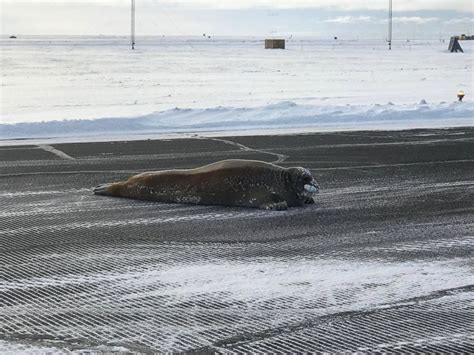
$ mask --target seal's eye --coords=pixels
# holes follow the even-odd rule
[[[305,175],[304,175],[302,179],[302,180],[304,183],[308,183],[312,181],[313,180],[311,176]]]

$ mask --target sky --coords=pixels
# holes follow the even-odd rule
[[[324,38],[336,36],[349,39],[359,38],[382,39],[386,38],[388,0],[208,0],[136,0],[136,35],[200,35],[204,33],[215,36],[310,36]],[[130,0],[80,0],[58,1],[30,0],[26,1],[10,0],[0,0],[1,35],[127,35],[130,30]],[[446,38],[461,33],[473,34],[474,20],[473,0],[393,0],[394,21],[394,39],[428,39]]]

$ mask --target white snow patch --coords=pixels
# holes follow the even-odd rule
[[[295,307],[301,306],[306,302],[319,300],[336,305],[341,303],[341,295],[345,293],[351,310],[428,294],[437,290],[464,286],[469,278],[469,268],[461,263],[457,265],[451,262],[425,262],[393,263],[361,262],[337,260],[297,260],[283,261],[263,259],[257,262],[241,263],[225,263],[176,266],[163,270],[149,270],[137,278],[130,278],[130,282],[140,288],[157,282],[174,285],[158,292],[178,297],[191,298],[196,295],[211,293],[226,295],[234,301],[260,301],[293,297]],[[133,297],[144,297],[147,295],[140,294]]]
[[[292,308],[306,308],[309,304],[325,313],[352,311],[399,302],[415,297],[424,296],[436,291],[465,286],[471,279],[471,270],[465,259],[438,261],[400,262],[358,261],[338,259],[299,259],[281,260],[274,258],[262,258],[257,260],[226,262],[211,260],[207,262],[183,263],[176,263],[165,265],[151,265],[130,270],[128,272],[90,273],[82,276],[68,275],[62,278],[54,277],[35,278],[19,282],[3,281],[0,286],[6,289],[24,289],[40,287],[51,287],[55,285],[101,283],[111,285],[124,291],[121,299],[136,300],[159,296],[165,296],[174,302],[192,301],[202,298],[208,299],[216,297],[223,302],[244,302],[252,307],[257,307],[260,302],[275,302],[275,307],[285,307],[284,303],[290,299]],[[162,286],[157,289],[157,284]]]
[[[67,353],[71,353],[69,351],[51,346],[47,346],[30,344],[17,342],[6,341],[0,340],[0,353],[6,355],[11,354],[9,355],[20,354],[28,354],[32,355],[45,354],[52,355],[56,354],[58,355]]]
[[[97,354],[101,353],[112,354],[131,354],[132,352],[127,348],[120,346],[114,346],[100,345],[95,347],[91,346],[86,347],[83,349],[73,350],[62,346],[62,341],[42,340],[47,345],[33,344],[27,343],[27,341],[20,342],[16,341],[6,341],[0,340],[0,353],[4,355],[24,354],[25,355],[45,355],[43,354],[51,355],[74,354]],[[57,342],[57,348],[55,346]]]

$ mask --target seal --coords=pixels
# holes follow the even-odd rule
[[[127,181],[103,184],[94,188],[93,192],[98,195],[112,196],[167,203],[174,203],[250,207],[274,210],[285,210],[289,207],[294,207],[314,203],[314,195],[319,192],[319,186],[308,170],[301,167],[284,168],[270,163],[252,160],[223,160],[199,168],[180,170],[169,170],[143,173],[130,177]]]

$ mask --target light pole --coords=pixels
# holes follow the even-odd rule
[[[135,0],[131,0],[131,44],[132,50],[134,50],[135,44]]]
[[[392,20],[393,16],[392,9],[392,0],[389,0],[389,4],[388,27],[388,34],[389,50],[391,50],[392,44]]]

